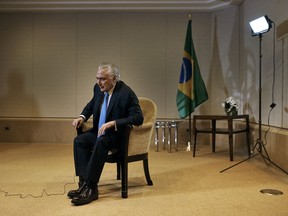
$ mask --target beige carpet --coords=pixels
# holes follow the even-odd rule
[[[267,216],[288,216],[288,176],[282,172],[268,166],[258,156],[220,174],[219,171],[235,163],[229,161],[228,149],[218,149],[216,153],[212,154],[207,146],[199,146],[196,157],[192,158],[192,152],[181,151],[170,153],[162,150],[158,153],[152,148],[150,152],[150,173],[155,186],[147,186],[143,174],[142,162],[129,163],[129,184],[128,199],[122,199],[120,191],[120,181],[115,180],[116,171],[114,164],[106,164],[99,187],[100,195],[99,200],[84,206],[77,207],[70,204],[70,200],[66,196],[67,191],[76,187],[74,180],[74,172],[72,152],[72,144],[21,144],[1,143],[0,148],[0,215],[7,216],[55,216],[80,215],[91,216],[100,215],[111,216],[122,215],[135,216],[174,215],[221,216],[225,215],[242,216],[258,215]],[[269,195],[260,193],[260,189],[271,189],[283,191],[283,195]],[[244,157],[235,153],[235,162],[241,161]]]

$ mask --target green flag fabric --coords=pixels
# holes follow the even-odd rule
[[[192,37],[192,29],[191,25],[192,21],[189,20],[187,29],[184,49],[184,53],[182,63],[180,77],[178,86],[177,97],[176,102],[177,100],[177,106],[180,118],[184,119],[188,116],[193,112],[194,112],[195,108],[208,99],[208,95],[205,84],[201,76],[199,67],[194,47]]]

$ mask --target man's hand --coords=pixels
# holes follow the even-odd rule
[[[106,130],[110,128],[115,127],[116,122],[114,121],[109,121],[111,122],[104,123],[98,130],[98,136],[100,136],[104,134]]]
[[[84,120],[82,117],[80,117],[78,118],[73,120],[72,125],[74,128],[78,128],[83,124]]]

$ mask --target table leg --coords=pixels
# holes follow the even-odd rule
[[[170,150],[168,150],[170,154],[171,152],[171,126],[169,122],[168,124],[168,136],[167,141],[169,149]]]
[[[155,140],[156,150],[158,153],[159,149],[159,142],[158,131],[158,127],[156,127],[155,130]]]
[[[246,140],[247,144],[248,156],[250,157],[251,156],[250,143],[250,138],[249,140],[250,136],[249,138],[250,132],[249,118],[247,116],[246,121]]]
[[[174,136],[176,150],[178,150],[178,125],[176,122],[175,127],[174,131],[175,130],[174,134],[175,138]]]
[[[195,157],[196,147],[197,133],[196,129],[194,129],[194,144],[193,153],[193,157]]]
[[[213,119],[212,122],[212,152],[215,152],[215,148],[216,136],[216,120]]]
[[[162,136],[163,150],[167,149],[166,148],[165,143],[166,136],[165,138],[166,135],[165,130],[166,125],[165,127],[165,122],[162,122]]]
[[[233,161],[233,120],[230,118],[228,118],[228,127],[229,143],[229,149],[230,157],[230,161]]]

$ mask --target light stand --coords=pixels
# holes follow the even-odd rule
[[[244,162],[258,155],[261,155],[267,166],[270,165],[266,162],[268,161],[269,162],[278,168],[285,173],[288,174],[288,172],[283,169],[273,162],[271,160],[268,154],[264,144],[262,140],[262,114],[261,110],[262,98],[262,86],[261,82],[262,78],[262,39],[263,33],[265,33],[269,31],[272,25],[271,26],[272,21],[266,16],[265,17],[261,17],[268,23],[262,28],[264,29],[258,29],[256,32],[255,30],[251,24],[251,21],[250,23],[252,30],[252,35],[255,36],[259,36],[259,111],[258,132],[258,137],[254,146],[251,152],[253,155],[255,148],[258,152],[258,153],[251,156],[250,154],[248,158],[241,161],[225,169],[220,171],[220,173],[221,173]],[[255,27],[259,28],[260,24],[258,22]],[[264,151],[265,154],[263,154],[263,149]],[[257,19],[258,20],[261,18]]]

